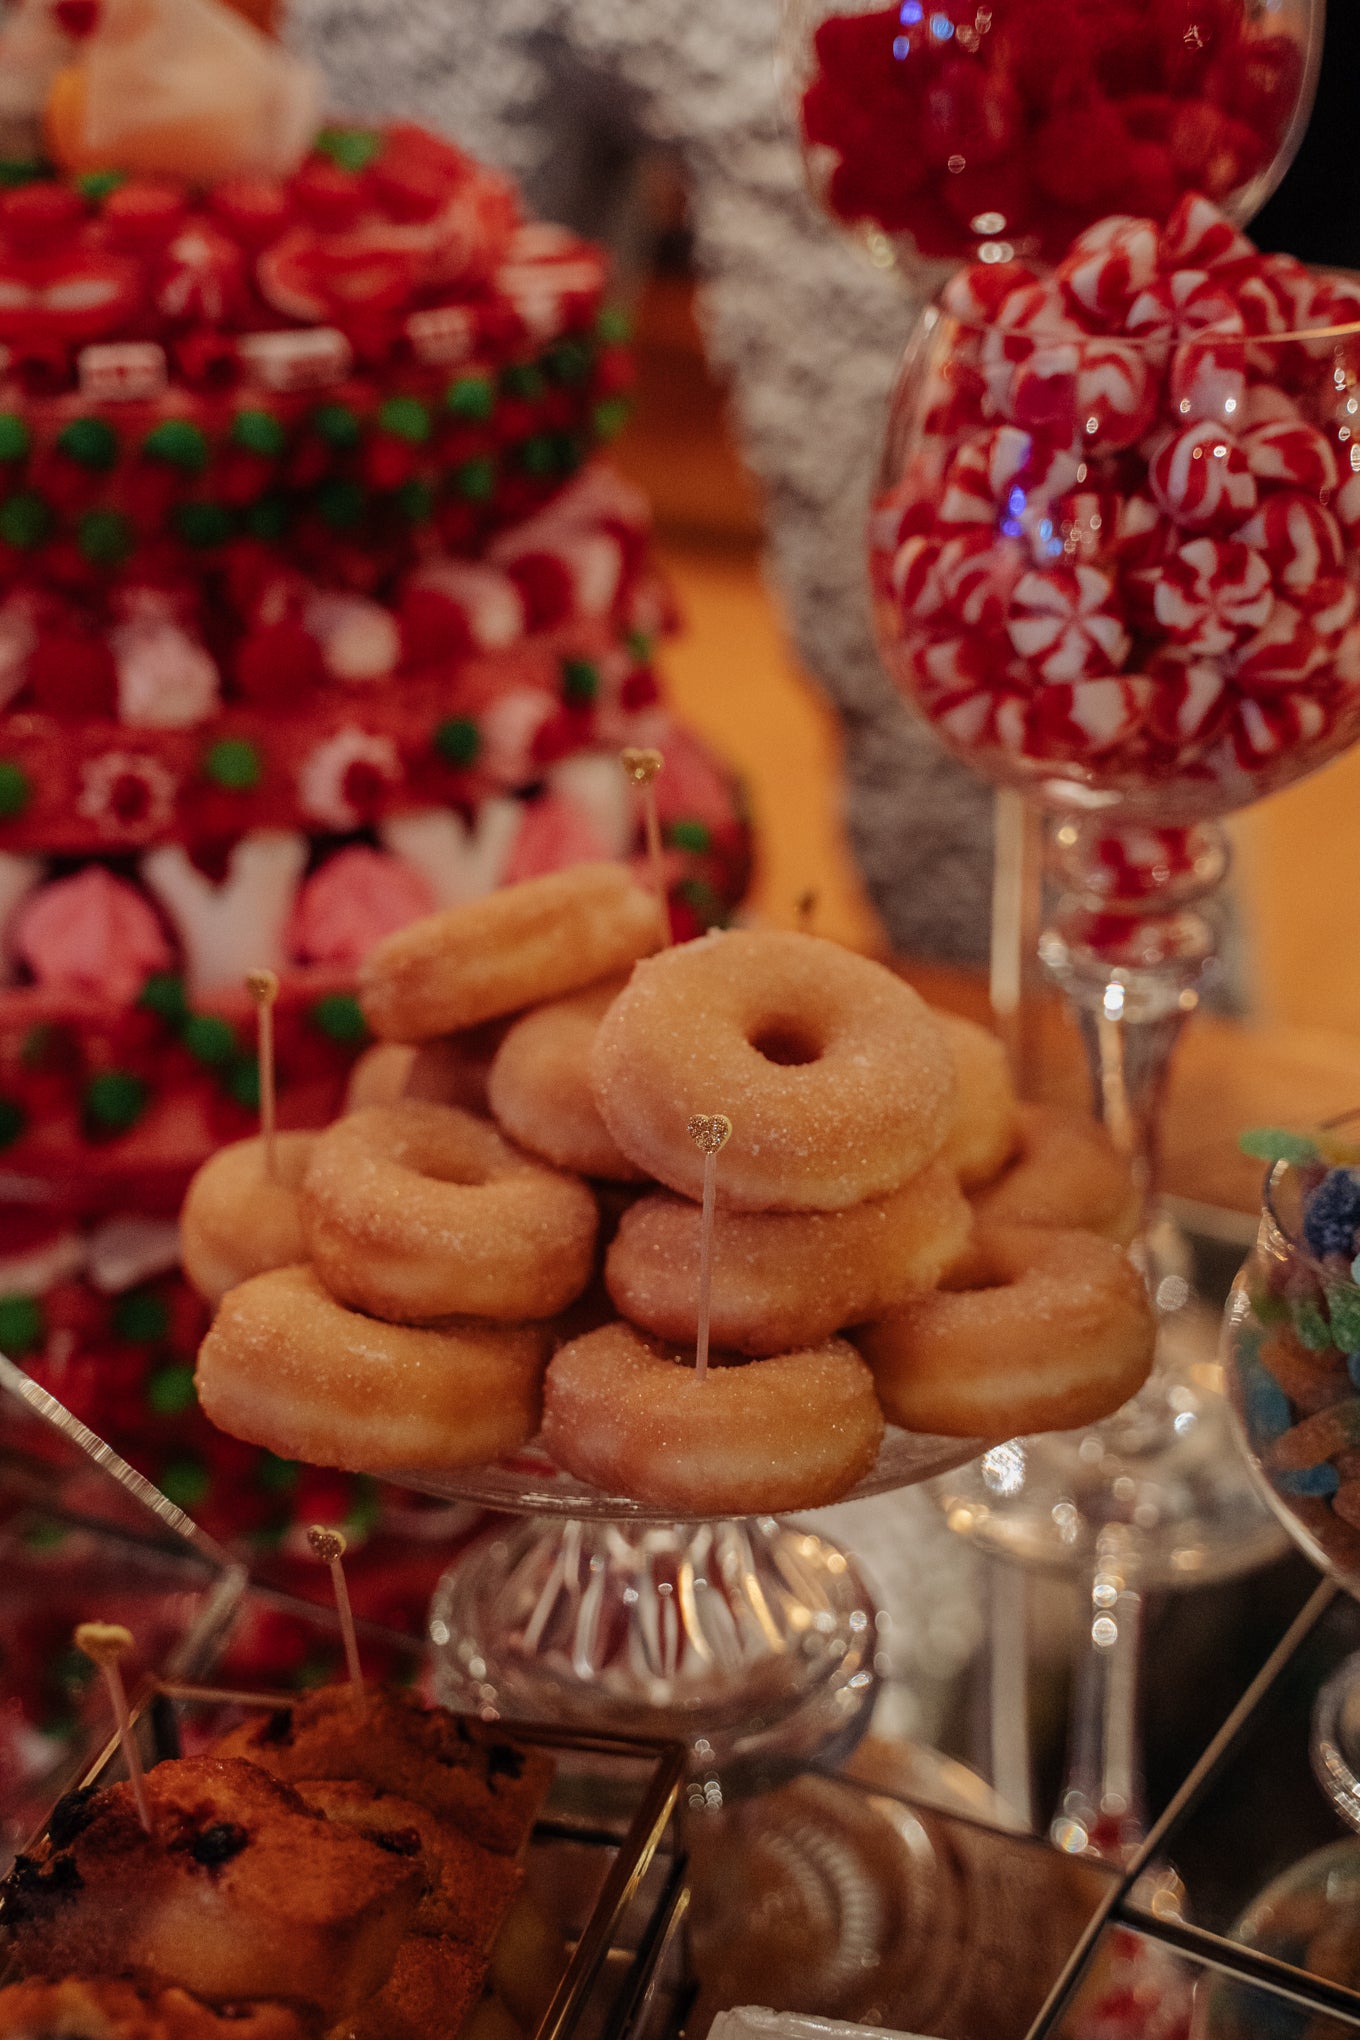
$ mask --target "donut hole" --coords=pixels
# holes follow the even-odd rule
[[[820,1060],[825,1051],[825,1043],[813,1030],[809,1023],[801,1019],[775,1017],[762,1022],[749,1038],[750,1046],[764,1059],[779,1066],[792,1067],[809,1065]]]

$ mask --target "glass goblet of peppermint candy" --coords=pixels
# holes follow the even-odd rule
[[[1047,815],[1055,886],[1040,953],[1068,1000],[1087,1050],[1097,1111],[1132,1160],[1148,1206],[1139,1248],[1165,1317],[1153,1382],[1128,1408],[1092,1431],[1023,1442],[942,1483],[949,1522],[990,1547],[1036,1562],[1095,1565],[1093,1592],[1132,1592],[1125,1634],[1135,1635],[1138,1588],[1236,1574],[1270,1553],[1278,1538],[1239,1462],[1195,1327],[1184,1267],[1160,1253],[1162,1230],[1151,1225],[1158,1124],[1170,1056],[1215,949],[1213,898],[1229,867],[1222,817],[1326,763],[1360,736],[1360,297],[1349,280],[1315,274],[1288,257],[1262,256],[1207,199],[1189,198],[1164,223],[1117,218],[1088,229],[1050,277],[1016,264],[981,263],[955,276],[916,331],[900,371],[871,526],[871,570],[881,648],[898,688],[954,755]]]

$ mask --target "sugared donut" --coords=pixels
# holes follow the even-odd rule
[[[582,1182],[545,1166],[510,1145],[489,1122],[452,1107],[411,1100],[349,1114],[317,1137],[299,1197],[306,1248],[328,1290],[344,1303],[396,1322],[421,1322],[456,1313],[507,1321],[549,1317],[580,1295],[591,1275],[598,1218],[594,1197]]]
[[[585,987],[625,969],[657,946],[659,935],[656,899],[635,883],[624,864],[583,864],[515,885],[415,922],[383,940],[369,956],[361,974],[360,999],[369,1026],[381,1038],[415,1043],[451,1033]]]
[[[762,1213],[720,1211],[715,1217],[711,1298],[711,1335],[718,1348],[748,1354],[777,1354],[824,1339],[843,1327],[882,1315],[934,1286],[965,1245],[972,1227],[972,1212],[949,1168],[934,1162],[898,1190],[834,1212]],[[701,1207],[666,1192],[641,1198],[625,1211],[606,1257],[605,1280],[614,1304],[624,1317],[662,1338],[692,1343],[697,1333]]]
[[[521,1447],[537,1430],[543,1370],[552,1338],[546,1323],[496,1325],[472,1319],[430,1327],[393,1326],[356,1313],[331,1297],[309,1267],[289,1267],[253,1278],[228,1292],[198,1353],[196,1384],[202,1409],[223,1431],[286,1458],[357,1471],[448,1468],[489,1462]]]
[[[550,1365],[545,1392],[543,1442],[559,1464],[577,1477],[682,1517],[789,1511],[823,1505],[843,1495],[874,1466],[884,1422],[868,1370],[852,1347],[841,1339],[765,1359],[713,1365],[700,1383],[691,1356],[676,1358],[659,1342],[625,1324],[616,1322],[561,1347]]]
[[[512,1024],[492,1063],[486,1087],[490,1108],[505,1131],[521,1145],[558,1166],[592,1177],[627,1182],[642,1180],[643,1173],[621,1152],[601,1117],[590,1086],[590,1055],[599,1023],[626,981],[616,977],[583,991],[543,1005]]]
[[[1000,1176],[973,1193],[972,1201],[979,1221],[1009,1225],[1029,1225],[1090,1230],[1126,1245],[1137,1229],[1140,1208],[1128,1164],[1101,1125],[1077,1112],[1053,1106],[1025,1104],[1019,1107],[1021,1134],[1019,1152]]]
[[[276,1175],[269,1174],[263,1136],[248,1138],[221,1148],[200,1167],[190,1183],[180,1215],[181,1261],[190,1282],[214,1306],[226,1291],[249,1277],[306,1257],[297,1194],[317,1136],[308,1132],[283,1132],[275,1135]]]
[[[914,991],[888,970],[831,942],[799,933],[730,931],[672,948],[639,965],[600,1023],[591,1060],[592,1085],[602,1117],[620,1148],[642,1170],[687,1197],[702,1194],[703,1157],[686,1130],[694,1113],[725,1113],[734,1125],[715,1177],[719,1205],[744,1210],[835,1210],[898,1188],[940,1151],[953,1114],[954,1063],[937,1020]]]
[[[376,1042],[358,1059],[351,1073],[345,1109],[352,1112],[368,1105],[390,1105],[408,1098],[450,1105],[484,1116],[489,1112],[486,1078],[505,1031],[504,1022],[497,1021],[417,1045],[392,1042]]]
[[[1004,1049],[997,1038],[981,1026],[955,1014],[935,1010],[954,1058],[956,1077],[956,1115],[940,1157],[955,1171],[965,1190],[989,1183],[1014,1155],[1022,1140],[1020,1111]]]
[[[991,1224],[979,1229],[969,1267],[980,1286],[961,1291],[940,1290],[855,1333],[856,1342],[870,1366],[888,1420],[918,1432],[995,1439],[1092,1423],[1111,1413],[1142,1387],[1152,1360],[1156,1326],[1143,1284],[1120,1247],[1089,1232]]]

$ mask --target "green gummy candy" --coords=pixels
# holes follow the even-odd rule
[[[230,437],[233,443],[252,453],[265,457],[275,457],[284,451],[285,435],[280,421],[270,412],[259,409],[245,409],[238,412],[232,422]]]
[[[219,1015],[207,1014],[193,1014],[184,1025],[181,1038],[186,1049],[197,1060],[211,1067],[227,1062],[236,1049],[236,1036],[231,1024]]]
[[[1333,1336],[1332,1343],[1340,1350],[1351,1353],[1360,1350],[1360,1290],[1340,1284],[1327,1289],[1328,1314]]]
[[[1295,1306],[1292,1313],[1295,1331],[1302,1344],[1310,1351],[1324,1351],[1333,1345],[1333,1336],[1327,1320],[1319,1306],[1315,1302],[1305,1301]]]
[[[112,1132],[126,1131],[136,1123],[146,1108],[148,1088],[144,1080],[133,1073],[113,1070],[104,1072],[92,1079],[86,1088],[85,1105],[88,1116],[99,1129]]]
[[[1241,1152],[1251,1158],[1272,1163],[1283,1161],[1295,1165],[1301,1165],[1318,1159],[1318,1147],[1313,1137],[1278,1128],[1254,1128],[1239,1134],[1238,1145]]]
[[[702,821],[681,819],[671,824],[666,832],[669,842],[675,847],[698,853],[708,852],[711,844],[711,835],[709,829]]]
[[[107,471],[115,465],[118,457],[118,437],[112,426],[103,418],[87,416],[71,420],[59,433],[56,442],[60,451],[79,465],[100,471]]]
[[[118,1297],[112,1312],[113,1328],[119,1337],[134,1343],[155,1343],[163,1340],[169,1331],[170,1317],[168,1305],[162,1297],[143,1291],[133,1291]]]
[[[45,1317],[40,1301],[32,1296],[11,1294],[0,1298],[0,1351],[12,1358],[22,1356],[42,1344],[46,1331]]]
[[[444,762],[455,767],[468,767],[475,761],[481,746],[480,732],[476,723],[469,718],[453,717],[441,722],[434,731],[432,740],[433,748]]]
[[[31,435],[27,424],[23,418],[15,413],[0,413],[0,461],[11,462],[22,460],[28,453],[31,443]]]
[[[411,444],[422,444],[430,438],[432,421],[429,410],[419,399],[409,396],[394,396],[384,401],[379,408],[378,423],[382,430]]]
[[[207,439],[201,429],[187,419],[166,419],[151,429],[143,442],[143,453],[193,473],[200,473],[207,464],[209,452]]]
[[[0,758],[0,819],[13,819],[22,813],[27,806],[31,795],[31,783],[27,774],[22,767],[12,760]]]
[[[225,790],[237,792],[253,792],[260,784],[264,772],[257,747],[245,738],[221,738],[209,747],[203,762],[203,770],[206,777]]]

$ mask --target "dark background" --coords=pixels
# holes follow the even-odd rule
[[[1292,252],[1306,261],[1360,268],[1360,0],[1328,0],[1326,31],[1316,107],[1298,157],[1280,187],[1249,231],[1262,248]]]

